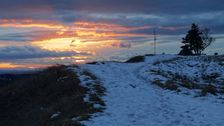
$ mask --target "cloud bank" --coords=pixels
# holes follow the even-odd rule
[[[170,1],[164,0],[40,0],[36,1],[24,0],[11,1],[7,0],[0,0],[0,17],[3,19],[25,19],[46,20],[55,21],[63,23],[68,23],[85,20],[99,22],[97,21],[111,22],[124,25],[133,26],[139,26],[144,25],[168,27],[168,26],[177,27],[187,26],[194,22],[201,24],[201,25],[211,27],[212,29],[216,29],[217,33],[223,32],[224,26],[223,18],[224,10],[224,5],[222,0],[217,0],[213,1],[207,0],[174,0]]]
[[[87,53],[86,53],[71,51],[65,51],[61,52],[55,51],[51,51],[47,50],[32,46],[7,46],[5,47],[0,47],[0,60],[7,60],[24,59],[29,59],[42,58],[46,58],[63,57],[69,57],[79,55],[91,55]]]

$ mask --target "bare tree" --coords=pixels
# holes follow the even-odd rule
[[[206,28],[203,30],[202,31],[202,36],[201,36],[203,43],[202,47],[204,47],[202,49],[203,51],[215,41],[215,38],[211,37],[211,33],[210,29]]]

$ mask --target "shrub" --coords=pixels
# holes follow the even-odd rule
[[[175,82],[171,80],[167,80],[164,85],[165,88],[171,90],[176,90],[177,91],[178,90],[178,86],[174,83]]]
[[[126,63],[131,63],[144,62],[145,58],[144,56],[137,56],[133,57],[126,61]]]
[[[155,56],[155,54],[147,54],[144,56]]]
[[[223,85],[220,89],[220,93],[224,93],[224,87]]]
[[[93,61],[95,62],[89,62],[85,64],[88,64],[95,65],[99,63],[97,62]]]
[[[215,86],[214,86],[210,84],[206,86],[201,90],[201,95],[204,96],[205,96],[209,93],[215,95],[217,95],[217,91],[218,92]]]
[[[181,85],[182,86],[189,89],[193,89],[197,87],[196,86],[194,83],[190,82],[187,80],[182,80]]]
[[[164,84],[159,80],[155,80],[154,82],[153,80],[153,84],[154,84],[162,88],[164,88]]]
[[[169,80],[168,80],[164,83],[163,84],[160,80],[157,80],[153,81],[153,83],[154,84],[164,89],[172,90],[179,91],[178,88],[178,86],[173,82],[175,81]]]

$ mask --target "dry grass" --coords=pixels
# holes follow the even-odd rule
[[[208,74],[203,72],[205,72],[205,70],[202,70],[201,73],[201,77],[199,78],[196,77],[192,79],[184,75],[182,75],[179,73],[172,72],[168,71],[156,70],[151,70],[152,73],[158,75],[162,76],[168,79],[168,81],[161,83],[162,82],[158,80],[154,81],[154,84],[158,85],[158,86],[163,88],[172,90],[176,88],[177,87],[171,88],[173,83],[174,84],[177,86],[182,87],[189,89],[195,89],[200,90],[199,96],[204,96],[208,94],[209,93],[215,95],[219,94],[217,93],[223,94],[224,90],[224,88],[222,88],[223,82],[217,79],[222,76],[219,74],[221,73],[216,72]],[[200,60],[203,62],[209,62],[213,61],[219,63],[223,63],[224,59],[223,56],[201,56],[199,57],[197,56],[192,57],[198,59],[196,60]],[[183,59],[182,57],[178,57],[169,60],[159,61],[154,63],[154,65],[167,64],[165,63],[177,64],[177,60],[179,60]],[[201,79],[202,81],[203,79],[203,83],[199,81],[197,81]],[[194,67],[188,64],[187,64],[190,67]],[[214,84],[217,86],[212,85],[210,84]]]
[[[203,96],[205,96],[209,93],[215,95],[217,95],[218,91],[215,86],[214,86],[210,84],[208,85],[206,85],[203,89],[202,87],[201,94]]]
[[[164,63],[175,63],[175,61],[181,59],[180,57],[177,57],[175,58],[170,59],[166,60],[158,61],[154,63],[153,64],[153,65],[157,65],[162,63],[166,64]]]
[[[188,89],[196,89],[198,87],[195,83],[191,82],[190,81],[186,79],[182,79],[180,85]]]
[[[75,117],[82,117],[85,119],[89,119],[83,117],[90,117],[91,114],[101,110],[94,108],[93,103],[89,103],[84,101],[83,99],[89,88],[80,86],[80,81],[75,73],[67,68],[66,66],[55,66],[47,69],[43,71],[37,73],[33,76],[29,78],[22,79],[13,84],[0,88],[0,125],[3,126],[66,126],[80,126],[81,124],[77,121],[70,120]],[[51,119],[52,114],[58,112],[62,113],[58,117]],[[104,104],[104,103],[99,96],[94,96],[97,100]],[[99,92],[104,93],[104,89]],[[101,89],[99,84],[97,88]]]
[[[154,84],[164,89],[172,90],[175,91],[179,92],[178,86],[177,83],[176,85],[174,81],[170,80],[168,80],[164,83],[163,83],[159,80],[155,80],[154,82],[153,80],[153,84]]]

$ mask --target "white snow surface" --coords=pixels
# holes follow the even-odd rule
[[[147,66],[149,67],[153,65],[154,62],[163,60],[170,59],[178,57],[174,55],[159,55],[157,56],[146,57],[146,62],[136,63],[124,63],[110,62],[100,63],[96,65],[85,64],[80,66],[81,67],[88,70],[94,74],[102,81],[103,85],[106,89],[106,94],[103,98],[106,104],[106,108],[103,113],[96,114],[88,121],[82,123],[88,126],[224,126],[224,102],[216,102],[213,99],[214,96],[203,98],[195,98],[187,95],[179,94],[175,92],[162,89],[152,84],[148,81],[143,79],[140,75],[139,72]]]
[[[189,56],[191,57],[179,57],[169,61],[165,62],[160,62],[152,66],[153,65],[147,65],[140,71],[141,76],[147,80],[151,81],[157,78],[159,80],[165,80],[168,78],[163,78],[162,76],[158,75],[151,71],[159,71],[165,74],[171,78],[175,75],[179,75],[186,78],[199,85],[207,84],[211,83],[217,86],[220,84],[224,85],[223,84],[224,80],[224,66],[219,64],[219,62],[212,60],[212,58],[209,59],[207,56],[199,56],[201,57],[195,56],[196,57]],[[150,74],[151,76],[148,75]]]

